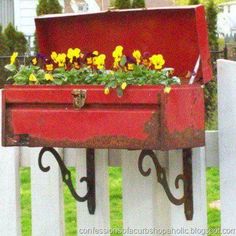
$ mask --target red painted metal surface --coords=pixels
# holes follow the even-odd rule
[[[66,52],[68,48],[80,47],[82,51],[90,52],[97,50],[107,55],[107,64],[111,66],[112,62],[112,52],[117,45],[124,45],[124,54],[131,55],[134,49],[140,49],[142,52],[159,53],[163,54],[167,66],[175,68],[176,74],[184,78],[187,73],[193,71],[198,58],[201,57],[201,63],[197,78],[206,84],[212,77],[208,44],[207,31],[205,15],[203,6],[181,8],[166,8],[143,10],[129,10],[77,15],[63,15],[41,17],[36,19],[37,32],[40,50],[44,54],[48,55],[53,51],[62,52]]]
[[[69,47],[79,47],[83,50],[90,52],[96,49],[108,56],[108,64],[112,64],[111,55],[114,48],[119,44],[124,46],[126,54],[131,54],[134,49],[139,49],[143,52],[148,51],[152,53],[162,53],[166,60],[166,65],[176,69],[176,74],[183,76],[189,71],[193,71],[197,60],[200,55],[201,61],[197,77],[198,83],[190,85],[186,84],[174,86],[169,94],[164,94],[164,86],[128,86],[123,97],[119,98],[114,90],[108,95],[104,95],[104,88],[100,86],[44,86],[40,85],[30,86],[6,86],[3,92],[3,146],[36,146],[59,147],[104,148],[151,149],[166,150],[204,146],[204,101],[203,90],[200,84],[205,83],[211,79],[211,72],[206,24],[204,10],[202,6],[195,7],[122,11],[81,15],[57,16],[36,18],[36,22],[39,44],[41,52],[48,55],[51,51],[66,52]],[[72,94],[73,89],[82,89],[87,91],[85,106],[81,109],[74,109],[73,104],[74,98]]]
[[[198,85],[184,85],[180,86],[174,86],[169,94],[165,94],[163,86],[131,86],[127,88],[123,97],[118,98],[116,94],[104,95],[102,86],[39,86],[9,86],[4,89],[3,94],[3,98],[5,110],[5,120],[3,134],[3,144],[7,146],[17,146],[21,145],[32,146],[70,147],[103,148],[153,149],[167,150],[171,149],[191,147],[204,145],[204,112],[203,89]],[[87,96],[86,105],[81,109],[75,109],[73,106],[73,97],[71,93],[74,88],[82,88],[87,90]]]

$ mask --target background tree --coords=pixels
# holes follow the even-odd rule
[[[58,0],[48,0],[48,7],[47,5],[48,10],[48,14],[53,14],[62,13],[62,7],[59,3]]]
[[[7,56],[11,55],[15,51],[19,53],[19,55],[24,55],[27,50],[27,41],[23,33],[16,30],[14,26],[10,23],[5,29],[3,33],[2,30],[2,26],[0,26],[0,56]],[[0,60],[0,87],[2,87],[6,82],[6,78],[10,75],[4,70],[4,66],[9,63],[9,58],[4,59]]]
[[[48,10],[47,5],[47,0],[39,0],[39,2],[36,9],[37,16],[43,15],[47,14]]]
[[[132,8],[145,8],[145,0],[133,0],[132,4]]]
[[[209,1],[206,8],[207,16],[208,27],[209,43],[212,51],[213,50],[217,50],[218,48],[218,43],[217,26],[217,12],[218,14],[216,3],[215,5],[214,0],[209,0]]]
[[[131,4],[130,0],[116,0],[115,3],[115,7],[119,9],[126,9],[131,8]]]
[[[206,9],[208,28],[208,33],[210,49],[213,51],[218,50],[218,45],[217,24],[217,6],[214,2],[214,0],[209,0],[207,4]],[[215,120],[216,113],[217,109],[217,86],[216,75],[214,75],[213,80],[208,83],[205,87],[205,97],[206,115],[206,119],[208,122],[208,124]]]
[[[6,38],[2,31],[2,27],[0,24],[0,56],[5,56],[9,55],[9,47],[8,49]],[[5,64],[9,63],[8,62],[8,58],[6,59],[4,59],[0,60],[0,88],[2,87],[5,82],[5,81],[8,76],[8,74],[4,69]]]
[[[27,41],[23,33],[16,30],[12,23],[9,23],[7,27],[5,28],[4,33],[6,41],[6,44],[9,50],[10,55],[11,54],[16,51],[17,53],[18,51],[19,55],[23,55],[26,53],[27,49]]]
[[[196,5],[200,4],[200,1],[198,0],[189,0],[189,5]]]
[[[2,31],[2,25],[0,25],[0,56],[4,56],[9,55],[9,47],[8,49],[6,38]]]

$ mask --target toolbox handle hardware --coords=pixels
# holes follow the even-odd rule
[[[79,89],[74,89],[71,94],[73,95],[73,104],[74,108],[81,109],[85,104],[87,96],[87,90]]]

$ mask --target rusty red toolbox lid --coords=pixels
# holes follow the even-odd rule
[[[212,77],[208,40],[207,26],[204,8],[201,4],[197,6],[162,8],[142,10],[120,10],[86,14],[66,14],[43,16],[35,19],[39,46],[41,53],[48,55],[53,51],[60,52],[65,52],[70,48],[79,47],[82,51],[89,52],[96,50],[107,55],[107,65],[111,67],[112,61],[112,52],[117,45],[123,45],[125,55],[131,55],[134,49],[138,49],[142,52],[159,53],[163,55],[166,61],[166,66],[175,68],[176,75],[183,77],[189,72],[197,72],[196,81],[203,83],[208,82]]]

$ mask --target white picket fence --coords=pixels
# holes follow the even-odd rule
[[[143,177],[138,170],[138,158],[141,151],[113,150],[95,150],[96,162],[96,202],[97,206],[95,215],[89,215],[86,203],[77,203],[77,235],[98,235],[112,235],[109,233],[105,234],[110,228],[109,184],[108,166],[122,166],[123,204],[123,235],[182,235],[206,235],[207,229],[206,175],[206,167],[218,167],[220,162],[221,206],[221,222],[225,235],[236,235],[236,124],[236,62],[218,60],[219,106],[219,131],[206,131],[206,147],[193,148],[193,180],[194,214],[193,221],[186,221],[183,206],[176,206],[170,203],[161,185],[157,183],[155,169],[150,159],[145,160],[145,168],[152,167],[152,174],[148,177]],[[46,173],[40,171],[38,165],[39,148],[8,148],[0,147],[0,236],[21,236],[20,188],[19,173],[19,167],[31,167],[31,175],[32,236],[56,236],[65,235],[64,216],[64,206],[61,176],[58,165],[50,153],[45,154],[43,161],[44,165],[51,165],[51,170]],[[177,196],[181,196],[184,188],[175,189],[174,182],[176,176],[182,172],[182,165],[181,150],[166,152],[157,152],[161,163],[166,169],[172,192]],[[77,171],[77,180],[86,175],[85,149],[57,149],[62,155],[67,167],[75,167]],[[86,192],[86,185],[77,182],[77,190],[81,195]]]

